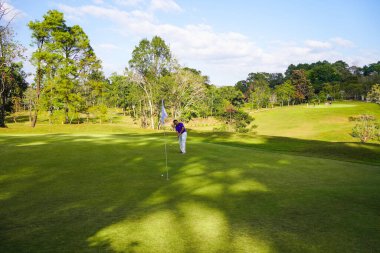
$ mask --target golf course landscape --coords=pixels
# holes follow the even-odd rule
[[[0,153],[2,157],[0,175],[0,252],[174,252],[379,252],[380,238],[380,142],[374,140],[364,144],[350,135],[355,123],[347,119],[352,116],[368,114],[380,119],[380,105],[373,103],[342,101],[327,105],[308,105],[287,106],[248,112],[255,118],[256,133],[240,133],[213,131],[219,126],[209,123],[192,121],[188,123],[187,154],[180,154],[175,132],[167,128],[165,137],[163,130],[149,130],[136,128],[128,116],[118,115],[112,124],[93,124],[51,125],[43,121],[34,128],[21,120],[16,124],[8,117],[8,128],[0,129]],[[169,181],[166,175],[164,146],[167,142]]]
[[[115,0],[50,1],[0,0],[0,253],[371,253],[380,253],[380,36],[378,32],[380,0],[347,1],[257,1]]]

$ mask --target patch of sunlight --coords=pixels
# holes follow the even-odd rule
[[[76,138],[76,139],[71,142],[92,142],[95,140],[92,138]]]
[[[212,175],[214,178],[223,179],[227,178],[232,179],[237,179],[241,177],[242,171],[241,169],[229,169],[231,170],[223,171],[217,171],[213,173],[212,174]]]
[[[183,215],[182,228],[186,232],[186,236],[191,242],[191,252],[219,252],[224,251],[229,245],[229,225],[226,217],[220,210],[206,206],[206,205],[194,202],[188,202],[177,205]]]
[[[47,144],[47,142],[41,141],[35,141],[37,142],[22,143],[15,146],[21,147],[26,146],[32,146],[43,145]]]
[[[260,163],[254,162],[256,163],[250,163],[249,166],[251,168],[260,168],[275,169],[279,168],[276,164],[271,162],[273,161],[268,161],[268,163]]]
[[[223,194],[223,190],[224,188],[222,184],[214,184],[216,183],[208,185],[195,189],[192,193],[192,195],[204,196],[209,197],[215,198],[219,197]]]
[[[252,192],[254,191],[267,192],[268,190],[266,186],[256,181],[251,179],[252,180],[243,180],[229,186],[228,189],[230,192],[235,194],[245,192]]]
[[[189,164],[185,166],[180,170],[182,170],[184,175],[193,176],[202,175],[205,171],[206,166],[197,163],[189,162]]]
[[[133,145],[140,146],[145,146],[149,144],[146,142],[138,142],[140,143],[136,143]]]
[[[112,207],[108,207],[102,210],[105,211],[103,212],[109,213],[114,211],[117,207],[118,206],[110,206]]]
[[[248,252],[253,253],[258,252],[262,253],[273,252],[271,248],[268,244],[268,243],[264,241],[254,237],[245,235],[240,235],[235,237],[234,236],[232,245],[234,249],[234,251],[239,252]]]
[[[138,162],[144,159],[142,158],[144,157],[136,157],[132,159],[131,162]]]
[[[144,201],[142,207],[144,207],[148,206],[161,204],[166,202],[171,198],[166,194],[165,194],[161,191],[157,191]]]
[[[8,192],[3,192],[1,193],[0,191],[0,201],[5,200],[6,200],[12,197],[12,193]]]
[[[279,164],[284,165],[288,165],[291,163],[289,161],[284,159],[281,159],[276,162]]]
[[[313,104],[309,104],[309,106],[303,106],[303,108],[317,109],[334,108],[342,108],[351,107],[355,107],[358,105],[350,104],[334,104],[334,103],[330,105],[328,104],[324,104],[316,105],[314,106]]]
[[[10,174],[2,175],[0,177],[0,182],[3,182],[8,181],[21,179],[32,176],[34,173],[35,172],[34,168],[28,168],[30,167],[26,168],[19,169]]]
[[[140,219],[128,219],[109,226],[100,230],[94,235],[87,239],[90,246],[94,247],[108,245],[114,252],[165,252],[184,252],[184,242],[182,242],[181,233],[183,227],[179,226],[176,216],[170,210],[164,210],[149,214]]]
[[[357,142],[359,143],[345,143],[346,146],[350,147],[359,148],[363,148],[371,150],[375,150],[374,151],[379,149],[379,144],[375,145],[370,145],[361,143]]]
[[[195,189],[209,185],[213,183],[213,181],[212,181],[206,177],[202,176],[186,176],[186,175],[182,177],[176,180],[177,181],[173,184],[177,187],[181,187],[179,188],[182,189],[186,192],[190,192]]]

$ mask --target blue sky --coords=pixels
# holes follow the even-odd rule
[[[212,83],[219,85],[234,85],[238,80],[245,79],[250,72],[264,71],[269,72],[284,72],[289,64],[308,63],[320,60],[336,61],[343,60],[352,65],[362,66],[380,60],[380,33],[378,27],[380,23],[380,1],[332,0],[289,0],[285,1],[277,0],[254,1],[244,0],[227,1],[183,0],[88,0],[81,1],[71,0],[55,1],[7,0],[8,5],[20,13],[13,23],[19,41],[29,48],[26,54],[30,55],[33,50],[29,45],[31,41],[31,34],[26,25],[30,20],[41,20],[44,13],[51,9],[57,9],[63,12],[69,25],[79,24],[88,35],[97,55],[103,62],[104,71],[108,75],[113,72],[121,73],[128,64],[133,49],[142,38],[149,38],[159,34],[168,44],[181,65],[198,69],[210,77]],[[26,64],[27,71],[34,72],[33,66]]]

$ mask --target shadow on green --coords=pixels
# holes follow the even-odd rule
[[[331,158],[328,154],[343,147],[347,152],[362,152],[372,158],[365,160],[348,153],[332,156],[341,160],[356,160],[355,164],[350,162],[293,155],[314,146],[329,148],[328,144],[269,137],[255,143],[242,143],[228,135],[193,133],[189,139],[188,154],[180,155],[175,138],[168,138],[170,180],[165,179],[164,141],[161,134],[66,135],[62,134],[33,136],[0,136],[2,158],[0,180],[0,252],[374,252],[380,241],[377,225],[380,221],[379,185],[380,179],[379,167],[359,162],[378,162],[373,156],[378,153],[378,147],[369,145],[364,148],[347,144],[334,143],[329,152],[317,150],[310,155]],[[295,151],[285,149],[287,145],[291,146],[298,145],[295,153],[284,154],[276,151]],[[275,143],[286,142],[281,149],[276,148]]]

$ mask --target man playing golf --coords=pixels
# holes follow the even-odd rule
[[[187,132],[183,123],[179,122],[177,121],[179,120],[174,120],[173,122],[176,129],[177,135],[179,139],[180,150],[182,154],[185,154],[186,152],[186,144]]]

